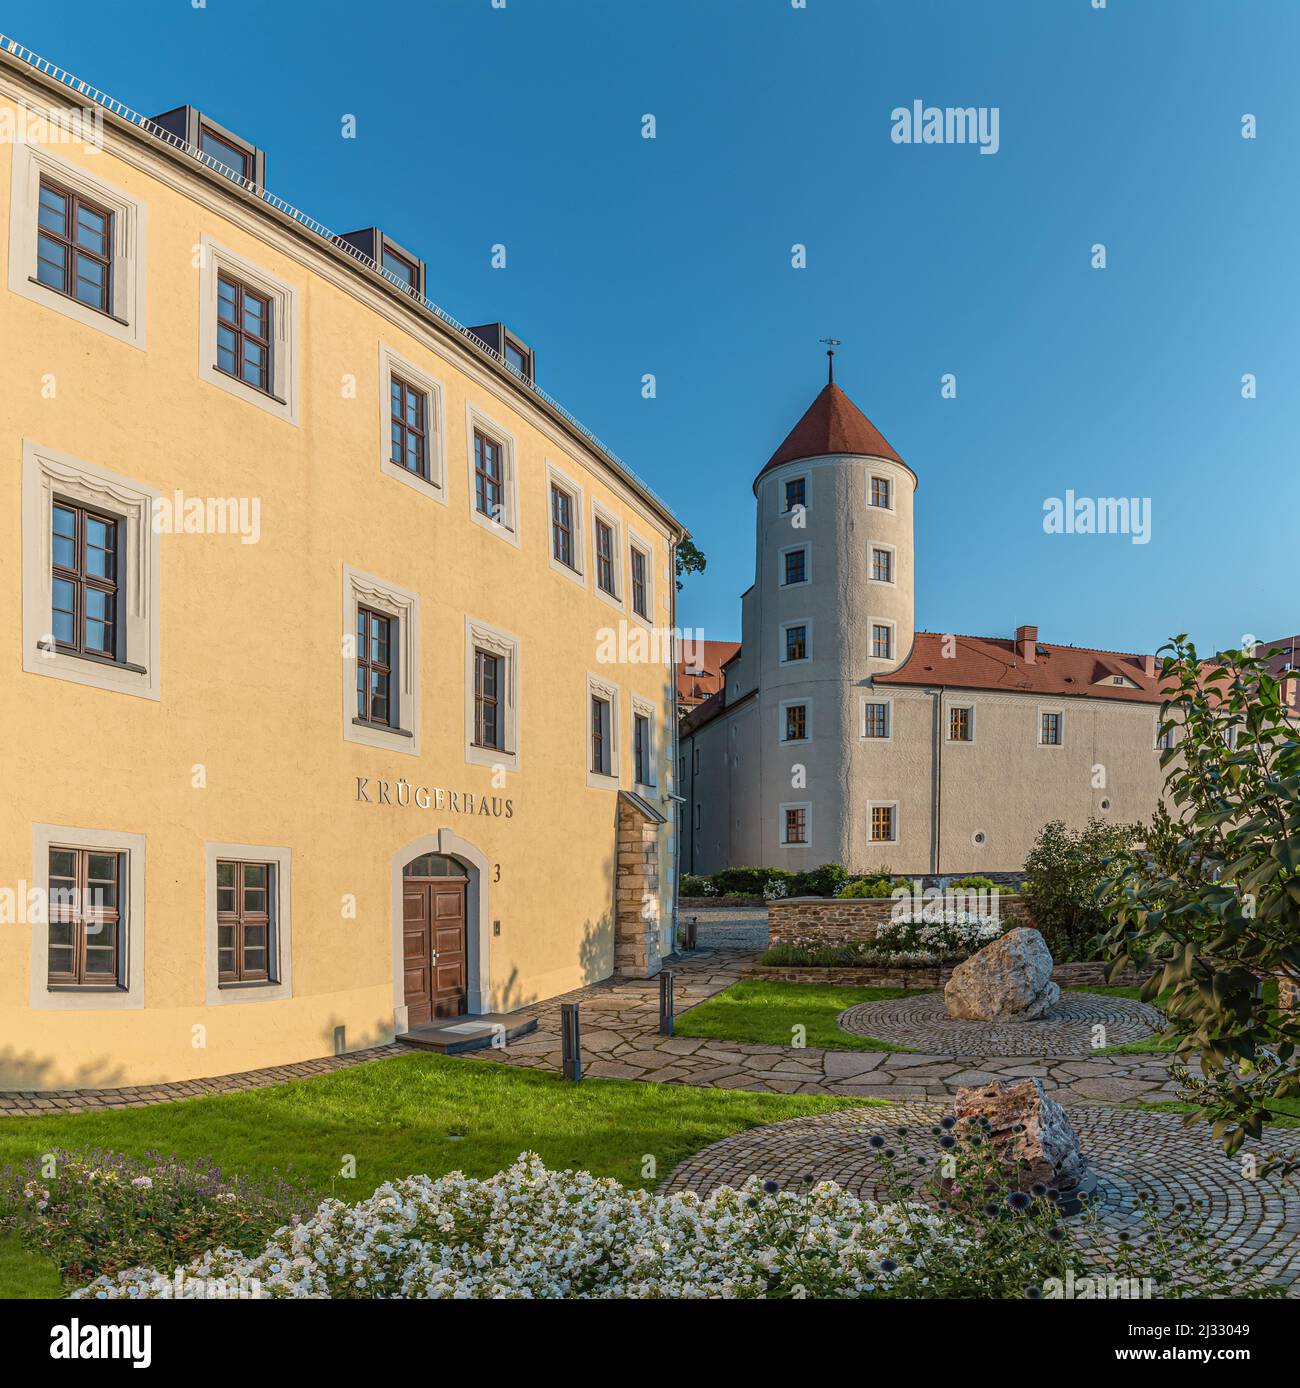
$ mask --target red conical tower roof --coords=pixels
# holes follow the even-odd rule
[[[769,471],[787,462],[826,455],[853,454],[885,458],[907,466],[884,437],[841,389],[832,382],[825,386],[759,474],[754,483]]]

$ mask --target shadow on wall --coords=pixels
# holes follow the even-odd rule
[[[0,1050],[0,1091],[27,1091],[54,1090],[52,1081],[58,1065],[62,1069],[62,1062],[52,1057],[42,1058],[30,1052],[22,1054],[12,1049]],[[75,1069],[73,1083],[57,1086],[61,1089],[97,1089],[117,1087],[123,1083],[123,1070],[106,1059],[88,1060]]]

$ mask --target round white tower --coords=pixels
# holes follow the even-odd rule
[[[761,860],[799,870],[834,860],[856,870],[872,869],[897,857],[894,843],[872,837],[872,809],[888,803],[892,785],[906,772],[906,750],[892,737],[892,702],[870,689],[870,678],[897,668],[910,654],[915,633],[913,508],[917,477],[849,397],[832,382],[824,388],[755,480],[757,518],[755,586],[745,598],[744,646],[747,683],[758,686]]]

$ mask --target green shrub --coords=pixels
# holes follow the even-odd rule
[[[792,881],[796,874],[782,869],[759,867],[736,867],[725,869],[713,874],[709,880],[720,895],[736,894],[761,896],[770,879]]]
[[[680,896],[703,896],[713,894],[710,889],[711,885],[710,881],[706,876],[690,873],[683,873],[679,885]]]
[[[284,1182],[269,1183],[228,1176],[209,1161],[183,1161],[151,1153],[140,1159],[89,1148],[74,1151],[58,1150],[0,1171],[0,1229],[14,1230],[27,1248],[51,1258],[66,1281],[81,1284],[103,1274],[115,1274],[139,1264],[175,1267],[220,1244],[247,1252],[259,1247],[278,1229],[310,1214],[320,1198]]]
[[[899,888],[910,890],[912,885],[907,878],[870,876],[854,878],[843,885],[836,894],[841,898],[852,899],[875,898],[888,898]]]
[[[1135,826],[1092,820],[1081,831],[1068,830],[1060,820],[1045,824],[1026,860],[1022,894],[1029,899],[1035,925],[1043,934],[1054,957],[1059,960],[1086,960],[1100,957],[1099,937],[1107,926],[1099,895],[1105,882],[1116,874],[1112,858],[1132,851],[1136,834]]]
[[[842,865],[834,863],[826,863],[817,868],[795,874],[794,879],[789,888],[789,896],[807,896],[834,897],[841,886],[849,880],[849,873]]]
[[[949,882],[947,890],[968,892],[975,891],[989,892],[994,894],[1009,893],[1012,889],[1000,886],[987,876],[979,875],[971,875]]]

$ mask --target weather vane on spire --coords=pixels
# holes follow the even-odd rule
[[[835,353],[833,350],[841,344],[841,340],[833,338],[827,338],[819,340],[829,346],[826,354],[828,358],[828,384],[834,384],[834,365],[833,361]]]

